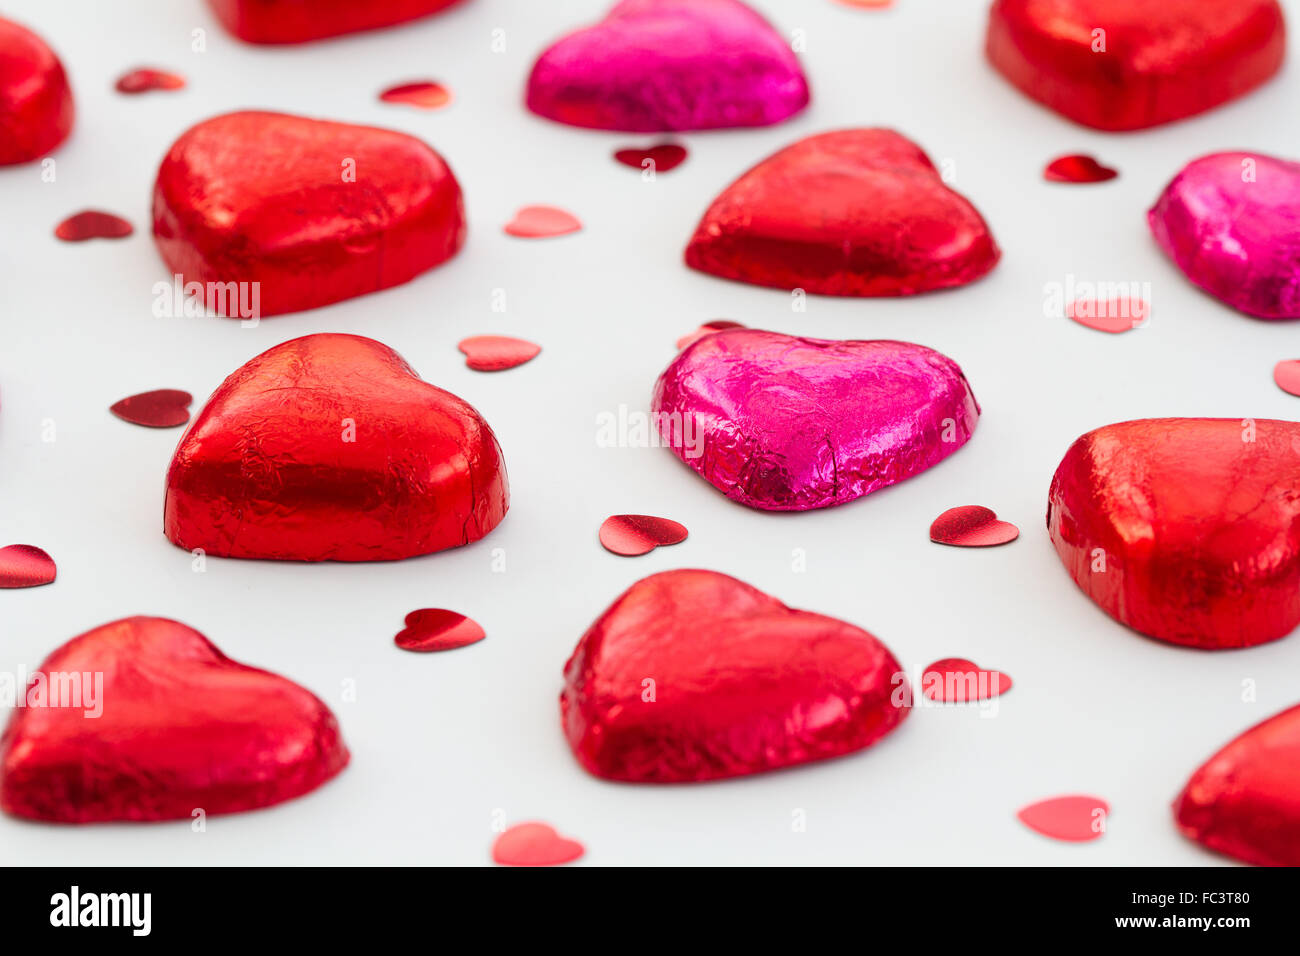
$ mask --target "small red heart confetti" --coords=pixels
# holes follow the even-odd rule
[[[1300,360],[1283,360],[1276,364],[1274,370],[1274,380],[1278,387],[1292,395],[1300,396]]]
[[[1143,300],[1136,297],[1125,299],[1112,299],[1104,301],[1093,299],[1081,299],[1066,305],[1066,316],[1077,323],[1096,330],[1111,333],[1122,333],[1138,327],[1149,318],[1150,306]]]
[[[134,230],[130,222],[113,214],[92,210],[88,210],[76,214],[59,223],[55,230],[55,236],[63,241],[78,242],[96,238],[115,239],[130,236]]]
[[[599,530],[599,542],[610,552],[624,556],[638,556],[648,553],[657,547],[676,544],[686,539],[688,532],[684,525],[669,519],[654,516],[625,514],[612,516],[604,521]]]
[[[723,330],[744,327],[742,323],[726,320],[714,320],[703,324],[692,332],[676,340],[676,348],[680,351],[704,336]]]
[[[405,628],[393,638],[397,646],[407,651],[426,652],[445,651],[470,645],[484,639],[486,635],[482,627],[472,619],[453,611],[437,608],[423,608],[411,612],[404,618]]]
[[[1037,832],[1054,839],[1071,842],[1084,842],[1094,840],[1103,835],[1110,810],[1108,803],[1100,798],[1083,795],[1069,795],[1044,800],[1027,806],[1018,811],[1017,817],[1027,826]]]
[[[585,849],[581,843],[562,837],[549,825],[538,822],[529,822],[512,826],[498,836],[492,848],[492,859],[497,864],[511,866],[548,866],[564,864],[578,859],[584,855]]]
[[[1118,170],[1101,165],[1094,157],[1081,154],[1061,156],[1052,161],[1045,167],[1043,175],[1046,181],[1068,183],[1091,183],[1107,181],[1118,177]]]
[[[152,91],[172,91],[184,88],[186,84],[185,78],[177,74],[150,68],[138,68],[122,75],[115,84],[115,90],[128,94],[137,94]]]
[[[513,236],[525,238],[543,238],[559,236],[579,231],[582,227],[581,222],[569,212],[555,207],[537,205],[524,207],[517,212],[513,220],[503,228],[506,233]]]
[[[894,0],[838,0],[842,5],[866,9],[883,9],[893,5]]]
[[[466,366],[477,371],[492,372],[510,369],[528,362],[540,353],[541,347],[525,340],[504,336],[484,335],[467,338],[458,343],[459,350],[466,355]]]
[[[672,143],[662,143],[646,148],[625,148],[615,151],[613,155],[618,162],[631,167],[641,169],[651,168],[658,173],[666,172],[677,167],[686,160],[688,153],[685,147]],[[651,164],[648,168],[647,161]]]
[[[922,677],[922,692],[929,700],[948,703],[970,702],[998,697],[1011,689],[1013,680],[1001,671],[981,669],[971,661],[959,657],[938,660],[924,669]]]
[[[1015,525],[998,519],[994,511],[982,506],[968,505],[949,509],[936,518],[930,528],[930,539],[936,543],[964,547],[985,547],[1006,544],[1016,539],[1020,532]]]
[[[0,588],[26,588],[49,584],[55,580],[57,571],[55,562],[45,551],[35,546],[20,544],[15,544],[0,548]]]
[[[428,110],[438,109],[451,102],[451,93],[445,86],[433,81],[416,81],[391,87],[381,92],[379,97],[381,101],[406,105]]]
[[[191,394],[185,391],[173,389],[160,389],[127,397],[113,404],[109,410],[122,420],[139,425],[157,428],[168,428],[186,424],[190,419],[189,406],[193,399]]]

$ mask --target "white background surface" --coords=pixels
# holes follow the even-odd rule
[[[550,40],[601,15],[606,0],[480,0],[411,26],[295,48],[250,48],[227,36],[200,1],[9,0],[4,14],[37,30],[64,59],[78,100],[77,129],[56,156],[57,182],[41,183],[39,164],[0,169],[0,540],[41,545],[59,562],[59,581],[46,588],[0,592],[0,668],[33,667],[67,638],[136,612],[175,617],[201,630],[233,658],[280,672],[314,690],[336,711],[354,758],[349,770],[314,794],[269,810],[190,823],[57,827],[0,819],[6,863],[486,863],[496,809],[511,823],[540,818],[587,844],[586,863],[1201,864],[1218,861],[1178,835],[1168,805],[1192,770],[1237,732],[1300,700],[1300,637],[1237,653],[1198,653],[1146,640],[1111,621],[1073,586],[1043,530],[1048,482],[1066,447],[1082,432],[1113,421],[1160,415],[1297,418],[1297,401],[1272,385],[1272,364],[1300,353],[1293,324],[1255,322],[1198,293],[1162,256],[1145,228],[1145,209],[1184,162],[1230,147],[1300,157],[1294,113],[1300,82],[1293,63],[1266,88],[1205,116],[1141,134],[1108,135],[1073,126],[1013,91],[981,56],[986,2],[903,0],[891,11],[860,11],[825,0],[760,0],[781,31],[806,30],[813,107],[790,122],[763,130],[686,135],[688,163],[648,184],[609,153],[658,138],[574,130],[533,117],[521,106],[528,66]],[[500,529],[468,548],[398,563],[304,565],[210,559],[202,575],[160,532],[164,472],[180,431],[133,428],[106,411],[120,397],[158,387],[184,387],[201,403],[229,372],[273,344],[319,330],[368,334],[398,349],[425,378],[470,400],[496,429],[510,470],[512,509]],[[990,720],[973,707],[918,709],[900,729],[868,752],[802,769],[718,784],[661,788],[602,783],[578,768],[559,728],[561,668],[583,630],[625,586],[654,571],[686,566],[721,569],[798,606],[847,619],[879,635],[912,673],[938,657],[963,656],[1010,673],[1016,685]],[[447,157],[465,189],[471,237],[458,258],[408,285],[320,310],[268,319],[254,330],[219,318],[154,318],[151,286],[168,275],[149,237],[149,197],[159,158],[191,123],[234,108],[268,108],[401,129],[424,138]],[[768,515],[730,503],[663,449],[600,449],[594,440],[598,412],[643,408],[678,335],[719,316],[774,330],[835,338],[899,338],[938,348],[961,363],[985,412],[973,441],[956,456],[920,476],[847,506],[799,515]],[[1005,255],[990,277],[963,290],[902,300],[810,298],[806,314],[792,314],[787,294],[723,282],[685,269],[680,254],[706,204],[739,173],[778,148],[815,131],[870,124],[895,127],[956,169],[956,186],[984,212]],[[1043,315],[1043,288],[1066,279],[1151,282],[1153,317],[1147,328],[1112,337]],[[1058,844],[1022,828],[1013,815],[1023,803],[1068,792],[1096,793],[1113,804],[1108,834],[1089,845]],[[391,645],[405,613],[420,606],[455,608],[481,621],[490,637],[472,649],[418,657]],[[929,543],[928,523],[948,506],[981,502],[1023,529],[1019,542],[983,552]],[[667,515],[691,529],[686,543],[633,560],[604,553],[595,537],[602,518],[623,511]],[[495,376],[467,371],[455,343],[482,332],[521,335],[545,348],[532,364]],[[501,234],[514,209],[535,202],[567,207],[586,223],[582,234],[532,243]],[[58,243],[54,224],[86,206],[119,212],[138,228],[125,242]],[[1053,156],[1088,151],[1122,172],[1108,185],[1072,187],[1043,183],[1039,171]],[[421,77],[448,84],[455,102],[433,113],[378,102],[382,88]],[[180,71],[190,82],[182,93],[120,96],[111,87],[121,72],[141,64]],[[490,312],[492,289],[506,289],[508,313]],[[207,52],[190,52],[192,29],[207,30]],[[490,571],[492,549],[506,549],[507,572]],[[791,572],[794,548],[806,550],[808,573]],[[489,51],[495,28],[506,31],[506,53]],[[1241,702],[1245,679],[1257,681],[1258,701]],[[794,810],[806,812],[807,832],[791,832]],[[342,700],[344,681],[356,681],[356,702]]]

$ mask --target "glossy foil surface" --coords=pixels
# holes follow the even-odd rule
[[[360,31],[390,26],[419,18],[451,6],[461,0],[208,0],[209,5],[225,28],[243,41],[260,44],[293,44]]]
[[[676,131],[761,126],[777,123],[802,110],[809,102],[808,84],[791,46],[762,16],[738,0],[621,0],[600,23],[569,34],[545,51],[534,66],[527,85],[527,107],[536,114],[573,126],[639,132]]]
[[[979,407],[960,367],[948,357],[923,346],[897,341],[820,340],[740,327],[707,335],[685,348],[657,380],[651,412],[663,438],[677,456],[729,498],[756,509],[799,512],[844,503],[917,474],[946,458],[969,440],[979,418]]]
[[[900,296],[969,284],[989,272],[1001,257],[988,226],[972,204],[946,185],[926,154],[915,144],[890,129],[854,129],[814,135],[785,148],[745,173],[716,199],[703,216],[684,254],[687,266],[716,276],[763,286],[841,296]]]
[[[1191,162],[1170,182],[1148,214],[1148,223],[1159,245],[1194,284],[1230,306],[1252,316],[1268,319],[1300,318],[1300,163],[1253,153],[1227,152],[1209,155]]]
[[[1060,558],[1079,587],[1111,616],[1142,633],[1171,643],[1206,648],[1240,648],[1284,637],[1300,623],[1300,492],[1296,491],[1300,455],[1300,423],[1266,420],[1165,418],[1112,424],[1085,434],[1070,447],[1052,479],[1047,512],[1048,531]]]
[[[168,269],[186,283],[201,282],[205,304],[221,314],[246,318],[255,300],[261,317],[309,309],[403,283],[451,258],[464,242],[466,226],[461,189],[445,161],[427,144],[405,133],[268,112],[236,112],[209,119],[189,129],[171,146],[159,169],[153,199],[154,237]]]
[[[64,141],[72,129],[75,111],[72,95],[64,69],[58,57],[40,37],[18,24],[0,17],[0,165],[25,163],[42,157]]]
[[[1283,14],[1275,0],[997,0],[991,8],[986,47],[989,62],[1022,92],[1077,123],[1104,130],[1132,130],[1154,126],[1197,114],[1244,95],[1276,74],[1284,60],[1286,40]]]
[[[706,570],[674,570],[645,577],[622,594],[584,634],[566,666],[561,705],[563,725],[576,759],[593,775],[619,781],[657,783],[690,782],[753,774],[846,754],[865,748],[893,729],[906,715],[910,692],[900,666],[887,647],[869,633],[843,621],[792,608],[732,577]]]
[[[278,345],[246,363],[220,385],[179,442],[167,476],[163,529],[176,546],[218,556],[314,561],[361,561],[399,559],[463,545],[482,538],[502,520],[508,507],[508,484],[501,450],[488,424],[463,400],[422,380],[396,352],[371,338],[333,333],[309,335]]]
[[[350,760],[333,714],[314,694],[283,677],[230,660],[200,633],[174,620],[133,616],[102,626],[70,640],[47,658],[27,688],[26,706],[14,709],[0,742],[0,808],[15,816],[58,823],[190,819],[196,809],[210,815],[257,809],[305,794],[338,774]],[[75,699],[68,689],[53,697],[58,686],[79,688]]]
[[[1177,825],[1187,836],[1216,851],[1255,865],[1300,866],[1300,705],[1267,719],[1233,740],[1194,773],[1173,806]]]

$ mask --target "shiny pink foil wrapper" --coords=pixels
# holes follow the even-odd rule
[[[534,66],[527,85],[527,106],[531,111],[552,120],[579,127],[640,132],[674,131],[761,126],[778,123],[803,109],[809,103],[809,87],[791,46],[762,16],[738,0],[623,0],[599,23],[567,35],[543,52]]]
[[[941,353],[919,345],[896,341],[822,340],[742,328],[707,335],[685,348],[659,378],[651,401],[657,429],[675,454],[728,497],[750,507],[775,511],[801,511],[841,504],[903,480],[938,463],[969,441],[978,420],[980,408],[959,365]]]
[[[1190,163],[1170,182],[1148,214],[1148,222],[1157,242],[1194,284],[1229,305],[1249,315],[1267,319],[1300,318],[1300,163],[1244,152],[1224,152],[1205,156]]]

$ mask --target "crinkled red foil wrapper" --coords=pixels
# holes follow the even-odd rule
[[[392,26],[429,15],[463,0],[208,0],[208,4],[226,29],[243,41],[259,44],[295,44],[355,32]]]

